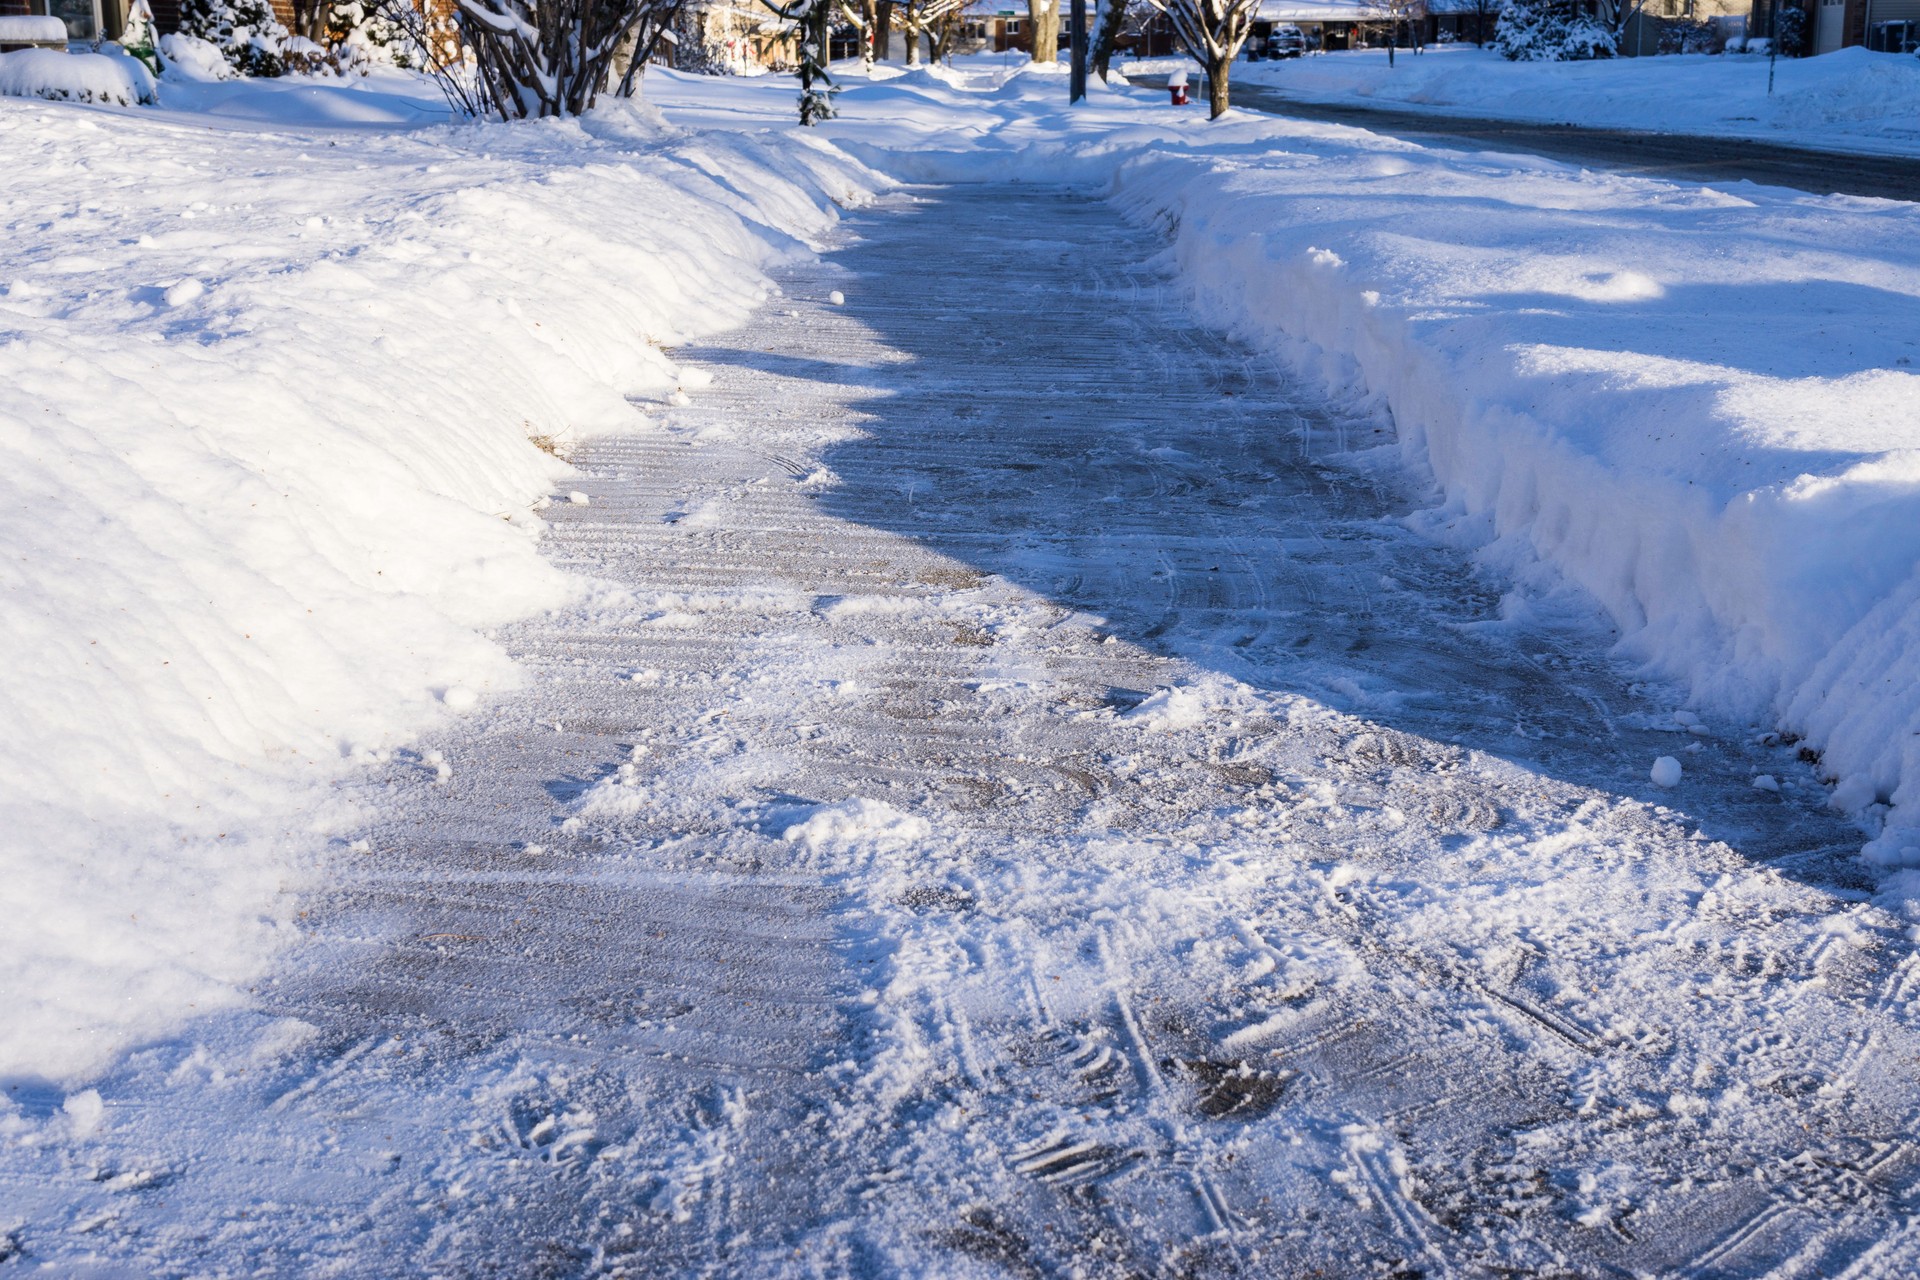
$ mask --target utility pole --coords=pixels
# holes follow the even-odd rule
[[[1087,0],[1072,0],[1071,6],[1070,75],[1070,103],[1077,103],[1087,95],[1087,68],[1089,48],[1087,6]],[[1126,0],[1108,0],[1108,3],[1124,3]]]
[[[1772,0],[1770,6],[1769,71],[1767,92],[1770,97],[1774,90],[1775,66],[1777,59],[1779,40],[1779,14],[1782,0]]]

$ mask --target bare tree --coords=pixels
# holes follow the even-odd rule
[[[393,23],[407,41],[420,50],[422,68],[432,78],[456,114],[475,118],[489,111],[481,83],[469,65],[460,46],[457,8],[430,0],[381,0],[378,12]]]
[[[675,38],[673,29],[684,6],[684,0],[645,0],[646,8],[622,51],[627,60],[623,69],[618,55],[614,61],[614,69],[621,72],[615,96],[633,97],[638,85],[638,78],[653,59],[663,43],[673,44]]]
[[[1375,6],[1386,29],[1389,68],[1395,66],[1395,55],[1403,25],[1409,25],[1420,20],[1424,14],[1424,0],[1375,0]],[[1415,43],[1419,42],[1416,34]]]
[[[293,34],[324,46],[327,42],[327,30],[332,7],[331,0],[292,0],[293,21],[290,28]]]
[[[1092,68],[1104,83],[1108,78],[1112,58],[1121,36],[1129,31],[1140,32],[1157,11],[1148,0],[1102,0],[1093,36],[1089,57]]]
[[[911,68],[920,64],[920,41],[924,36],[932,46],[937,41],[939,29],[948,18],[958,15],[970,0],[896,0],[895,11],[900,17],[905,30],[906,64]]]
[[[875,36],[878,23],[878,10],[876,0],[841,0],[842,16],[859,34],[862,61],[864,69],[870,73],[875,61]]]
[[[951,55],[955,39],[963,32],[965,4],[955,7],[938,21],[934,35],[931,39],[930,58],[936,64],[942,62]]]
[[[1493,27],[1498,17],[1503,0],[1468,0],[1467,12],[1472,16],[1475,25],[1474,42],[1478,47],[1484,48],[1489,41]]]
[[[577,115],[590,107],[605,84],[611,58],[649,8],[643,0],[457,0],[461,36],[475,59],[485,104],[504,119]]]
[[[1031,60],[1036,63],[1051,64],[1057,61],[1059,29],[1059,0],[1028,0],[1029,18],[1031,33]]]
[[[1210,119],[1218,119],[1229,107],[1229,74],[1231,64],[1250,35],[1259,0],[1150,0],[1154,7],[1167,15],[1183,47],[1205,68],[1208,78]]]

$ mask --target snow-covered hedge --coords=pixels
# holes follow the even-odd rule
[[[155,81],[145,67],[133,58],[102,53],[71,53],[48,49],[26,49],[0,55],[0,95],[125,106],[156,102]]]
[[[217,47],[234,70],[243,75],[273,77],[286,73],[286,47],[290,35],[273,10],[270,0],[182,0],[179,31]]]
[[[420,726],[516,679],[487,629],[567,597],[573,586],[538,554],[536,506],[568,469],[528,439],[646,428],[632,401],[668,396],[679,375],[661,349],[741,322],[770,288],[762,272],[862,197],[864,178],[828,151],[775,138],[674,136],[625,107],[577,124],[362,135],[336,148],[291,126],[260,136],[131,117],[105,131],[95,117],[0,101],[0,220],[34,228],[0,247],[0,794],[0,993],[0,1079],[86,1073],[127,1043],[231,998],[288,930],[288,888],[327,827],[347,820],[328,789],[344,770],[392,751]]]

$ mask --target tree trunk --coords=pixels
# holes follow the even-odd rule
[[[1036,63],[1051,64],[1058,60],[1059,0],[1028,0],[1030,23],[1032,30],[1031,60]]]
[[[1106,0],[1101,12],[1091,56],[1093,69],[1103,83],[1107,82],[1112,57],[1125,24],[1127,0]]]
[[[878,0],[877,9],[877,18],[874,33],[874,56],[877,61],[887,61],[890,56],[890,46],[894,0]]]
[[[909,68],[920,66],[920,40],[922,25],[917,19],[915,11],[910,8],[903,13],[902,20],[905,31],[905,65]]]
[[[875,39],[878,26],[878,9],[877,0],[863,0],[862,54],[864,67],[870,72],[875,60]]]
[[[1229,106],[1229,75],[1231,60],[1226,58],[1209,59],[1207,66],[1210,119],[1217,119],[1227,111]]]

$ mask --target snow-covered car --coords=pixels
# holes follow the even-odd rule
[[[1307,52],[1308,44],[1305,34],[1298,26],[1287,24],[1275,27],[1266,43],[1266,56],[1270,59],[1280,59],[1298,57]]]

